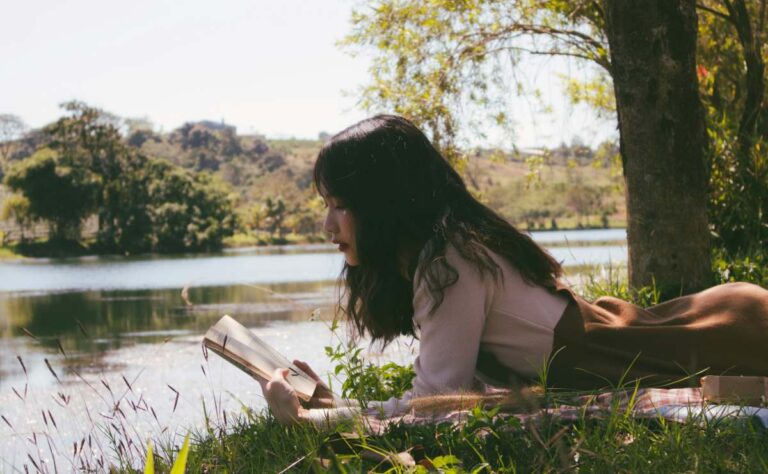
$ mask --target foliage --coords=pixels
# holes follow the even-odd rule
[[[56,240],[76,239],[79,235],[81,221],[95,209],[97,186],[96,177],[86,169],[68,164],[57,152],[50,149],[42,149],[29,158],[13,165],[8,171],[4,181],[11,189],[22,194],[27,201],[29,214],[35,218],[47,220],[52,224],[52,237]]]
[[[48,147],[17,163],[9,171],[5,183],[28,199],[30,217],[51,221],[54,238],[80,239],[80,223],[94,211],[98,216],[97,249],[107,252],[133,253],[151,251],[171,252],[214,249],[220,247],[224,238],[234,233],[237,224],[233,210],[234,204],[228,185],[207,173],[194,173],[161,159],[149,158],[123,143],[118,118],[78,102],[63,104],[68,113],[43,130]]]
[[[34,222],[34,217],[30,210],[30,202],[24,195],[14,194],[5,199],[0,210],[0,220],[13,220],[19,228],[21,233],[21,241],[25,241],[25,230]]]
[[[370,68],[372,81],[363,91],[363,105],[371,109],[392,110],[409,118],[429,132],[435,144],[452,160],[460,156],[456,142],[464,116],[480,115],[482,121],[508,126],[514,118],[509,115],[509,91],[524,92],[524,72],[515,68],[522,54],[563,55],[587,59],[607,69],[609,63],[600,7],[594,2],[516,0],[472,2],[435,0],[379,0],[374,4],[354,9],[352,16],[353,31],[341,43],[355,52],[372,49],[375,55]]]
[[[768,154],[762,139],[755,144],[750,154],[752,170],[746,173],[740,173],[736,163],[738,154],[732,141],[733,129],[726,116],[720,122],[713,124],[709,130],[711,146],[709,159],[713,162],[711,178],[710,218],[713,234],[719,247],[728,252],[735,254],[747,253],[768,248]]]
[[[182,474],[186,471],[186,467],[189,449],[190,434],[187,434],[182,447],[175,462],[174,463],[170,471],[170,474]]]
[[[170,474],[184,474],[186,472],[187,461],[190,449],[190,434],[187,434],[183,444],[178,453],[178,456],[169,470]],[[147,450],[146,459],[143,474],[155,474],[155,458],[151,442],[149,442]]]
[[[236,217],[238,238],[210,246],[169,245],[182,251],[222,245],[260,245],[323,240],[322,226],[323,206],[311,184],[312,163],[322,143],[312,140],[267,140],[258,136],[232,135],[232,131],[217,124],[210,128],[201,121],[194,125],[212,135],[207,145],[192,147],[191,137],[183,138],[184,127],[165,134],[155,133],[147,119],[118,119],[100,111],[106,118],[85,120],[85,111],[67,110],[67,127],[61,127],[62,141],[71,150],[82,149],[69,154],[75,162],[89,163],[87,148],[103,152],[105,156],[118,147],[106,139],[78,148],[75,137],[79,134],[62,132],[77,129],[88,134],[118,137],[103,128],[113,127],[118,133],[125,131],[116,162],[121,172],[108,181],[96,172],[100,200],[116,203],[109,213],[101,209],[97,243],[90,249],[102,252],[135,253],[157,250],[153,222],[161,225],[162,243],[171,238],[185,240],[184,199],[174,197],[164,209],[152,203],[146,189],[158,179],[151,174],[151,161],[156,159],[169,161],[194,175],[199,170],[198,163],[216,161],[206,170],[230,185],[237,196],[229,195]],[[604,168],[611,161],[604,156],[617,148],[606,143],[597,153],[575,140],[572,145],[564,145],[535,156],[520,152],[511,154],[496,150],[473,150],[465,173],[471,186],[515,224],[539,227],[543,225],[576,226],[578,221],[565,202],[567,195],[561,183],[581,179],[591,192],[604,194],[606,200],[577,219],[594,226],[602,215],[615,209],[618,215],[611,216],[611,222],[623,222],[623,206],[621,182],[617,175],[607,179],[607,172],[586,169],[586,165],[600,163]],[[37,147],[50,145],[54,138],[47,132],[29,132],[17,145],[14,160],[24,159]],[[529,188],[521,188],[517,182],[523,159],[537,164],[529,171],[532,178]],[[575,160],[579,166],[562,175],[563,166],[570,160]],[[37,230],[33,229],[31,237],[40,238]],[[222,148],[229,141],[230,154]],[[186,238],[188,242],[198,242],[193,238]]]
[[[549,169],[542,173],[547,178],[538,180],[536,184],[527,186],[521,182],[515,182],[489,188],[487,192],[487,204],[515,225],[525,225],[532,229],[538,224],[555,222],[554,228],[573,216],[578,224],[582,224],[584,217],[587,224],[597,225],[597,220],[589,220],[593,216],[613,215],[619,211],[619,206],[623,206],[620,182],[614,184],[595,182],[588,183],[578,179],[556,176],[556,173],[563,174],[563,168],[555,170]],[[578,171],[588,173],[588,169]],[[604,172],[600,175],[608,174]]]
[[[363,348],[358,346],[353,342],[341,342],[334,347],[326,346],[325,351],[330,360],[335,363],[334,375],[341,376],[344,380],[341,387],[342,391],[341,396],[350,399],[359,400],[364,407],[371,401],[386,400],[392,397],[400,397],[406,391],[412,388],[412,381],[415,376],[412,365],[403,366],[393,363],[389,363],[379,366],[365,360],[362,356]]]
[[[58,152],[63,162],[73,168],[83,170],[92,174],[97,182],[97,190],[94,209],[98,216],[98,230],[97,239],[100,248],[106,251],[133,252],[147,249],[144,236],[149,225],[143,210],[146,205],[146,193],[142,193],[147,175],[141,171],[147,159],[143,156],[132,152],[123,144],[119,129],[119,118],[83,103],[74,101],[61,105],[68,113],[44,129],[50,147]]]
[[[768,247],[768,121],[768,109],[765,98],[766,83],[768,72],[765,68],[768,51],[761,48],[765,33],[766,13],[765,2],[707,0],[699,4],[698,71],[700,90],[706,106],[710,141],[710,159],[712,166],[710,216],[717,245],[733,255],[753,252]]]
[[[154,456],[153,451],[152,444],[151,441],[148,445],[145,464],[144,470],[144,474],[155,474],[154,463]]]
[[[149,235],[153,249],[162,252],[175,252],[193,250],[210,250],[218,248],[225,237],[233,234],[236,226],[236,220],[228,187],[209,173],[192,173],[163,160],[150,160],[147,172],[152,178],[148,184],[148,213],[152,231]]]
[[[14,147],[15,141],[21,138],[27,129],[26,125],[20,117],[12,114],[0,114],[0,178],[2,178],[3,167],[8,160]]]
[[[580,80],[565,76],[560,76],[565,85],[565,92],[573,104],[583,103],[590,106],[596,112],[598,117],[605,119],[615,119],[616,105],[612,82],[607,72],[603,70],[599,70],[592,80]]]
[[[341,435],[307,426],[282,427],[269,415],[248,412],[227,430],[210,428],[196,440],[191,449],[188,464],[190,472],[281,472],[290,468],[300,471],[321,472],[331,468],[336,472],[555,472],[577,470],[587,472],[754,472],[764,470],[768,462],[768,431],[753,424],[721,420],[707,421],[694,418],[685,423],[668,422],[662,418],[640,419],[633,417],[628,410],[617,406],[603,417],[591,417],[586,409],[575,422],[564,422],[555,417],[543,417],[535,423],[523,423],[514,416],[499,416],[498,408],[471,410],[464,423],[412,424],[404,422],[392,424],[382,434],[365,434],[358,426],[358,433]],[[410,468],[396,463],[386,462],[407,451],[419,464]],[[550,407],[569,402],[567,398],[552,398]],[[341,438],[351,440],[346,443],[333,442]]]
[[[757,250],[751,254],[743,254],[737,257],[729,256],[723,249],[714,249],[713,266],[719,283],[723,283],[739,281],[754,283],[768,289],[768,254],[764,251]]]
[[[662,298],[660,290],[654,285],[637,288],[631,287],[618,268],[611,265],[606,266],[608,267],[601,269],[600,273],[590,272],[585,276],[583,286],[581,290],[582,296],[588,300],[593,301],[601,297],[615,297],[632,303],[642,307],[652,306],[660,303]]]
[[[566,190],[566,205],[575,212],[579,219],[583,216],[587,216],[591,214],[613,214],[617,209],[606,206],[604,202],[607,193],[607,189],[592,186],[588,186],[582,183],[574,183]]]
[[[265,202],[264,208],[265,210],[265,222],[272,237],[277,231],[282,237],[283,231],[283,222],[286,216],[286,207],[284,202],[280,196],[275,199],[268,197]]]
[[[263,413],[255,413],[249,410],[229,425],[225,433],[225,426],[217,427],[207,425],[205,432],[193,434],[187,465],[189,472],[251,472],[258,473],[279,472],[298,461],[309,466],[327,434],[305,427],[287,428],[282,426],[270,416]]]

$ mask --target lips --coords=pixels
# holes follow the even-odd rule
[[[344,252],[349,248],[349,245],[346,243],[341,241],[333,240],[332,243],[336,245],[337,245],[339,251]]]

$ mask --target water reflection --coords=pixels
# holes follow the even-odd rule
[[[219,286],[243,283],[260,284],[282,282],[326,281],[338,277],[344,258],[338,253],[266,254],[254,251],[246,254],[227,254],[181,257],[86,258],[54,260],[47,259],[0,262],[0,292],[36,292],[181,288],[188,285],[197,286]]]
[[[22,369],[14,360],[18,354],[41,353],[49,358],[60,358],[62,348],[67,357],[62,358],[69,370],[103,370],[100,361],[107,352],[142,343],[160,343],[172,336],[203,333],[213,322],[224,314],[231,314],[247,326],[260,326],[267,321],[278,320],[299,321],[309,319],[313,309],[320,307],[329,312],[335,294],[333,281],[302,283],[286,283],[261,286],[242,285],[188,288],[187,302],[182,298],[180,289],[166,290],[97,291],[44,294],[21,294],[0,296],[0,335],[5,343],[15,339],[15,344],[4,343],[0,349],[0,391],[7,377],[21,375]]]

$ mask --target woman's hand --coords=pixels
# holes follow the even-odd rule
[[[299,423],[302,417],[302,412],[306,411],[301,406],[297,395],[293,387],[288,383],[286,378],[290,370],[284,368],[275,370],[272,377],[269,381],[263,382],[259,380],[262,385],[263,393],[271,411],[277,420],[284,425],[291,425]]]
[[[294,360],[293,363],[299,368],[316,381],[318,384],[312,397],[309,401],[302,403],[305,408],[331,408],[335,406],[335,400],[334,395],[325,383],[320,378],[309,366],[307,363],[299,360]]]

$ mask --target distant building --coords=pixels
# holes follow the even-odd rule
[[[210,130],[219,131],[228,131],[235,135],[236,135],[236,126],[226,124],[223,120],[221,122],[217,122],[209,120],[200,120],[202,121],[195,122],[194,125],[198,125],[206,128]]]

